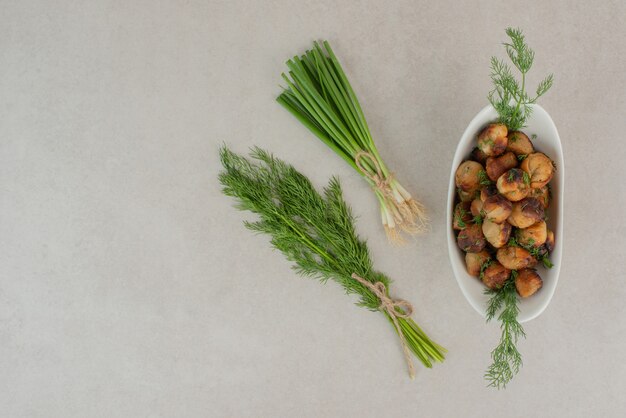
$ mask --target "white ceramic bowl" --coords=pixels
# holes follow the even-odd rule
[[[548,113],[538,105],[533,105],[533,111],[527,125],[522,131],[530,137],[536,134],[536,139],[532,140],[536,150],[544,153],[556,163],[557,169],[553,178],[550,183],[552,189],[553,199],[548,210],[548,228],[554,232],[555,238],[555,248],[549,257],[554,267],[548,270],[542,266],[537,267],[538,274],[543,278],[543,287],[534,295],[525,299],[521,299],[518,321],[525,322],[535,318],[543,312],[549,303],[556,289],[561,263],[563,236],[563,211],[564,165],[562,149],[560,139],[555,125]],[[452,224],[456,190],[455,181],[455,173],[460,163],[469,158],[471,152],[476,145],[476,137],[487,124],[496,121],[497,113],[492,106],[486,106],[471,121],[462,136],[456,150],[452,163],[449,186],[447,208],[447,228],[449,255],[455,277],[461,290],[468,301],[477,312],[484,316],[488,299],[484,293],[485,287],[479,279],[468,274],[465,265],[464,252],[458,248]]]

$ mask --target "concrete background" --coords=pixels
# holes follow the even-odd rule
[[[401,417],[556,417],[623,416],[626,406],[625,238],[626,8],[626,2],[379,1],[251,2],[203,1],[0,1],[0,417]],[[520,346],[526,365],[505,392],[487,389],[482,377],[500,333],[496,325],[486,325],[464,299],[451,273],[445,239],[445,206],[448,175],[455,146],[467,123],[486,103],[490,55],[503,56],[504,27],[521,26],[537,56],[530,83],[553,71],[556,85],[541,101],[559,127],[566,160],[565,238],[561,277],[554,299],[543,315],[525,326],[528,337]],[[295,277],[282,255],[271,250],[266,237],[253,235],[240,224],[250,216],[235,211],[216,181],[218,145],[225,142],[240,153],[256,143],[292,163],[321,187],[333,173],[341,177],[348,201],[359,215],[358,230],[369,242],[376,267],[395,279],[393,293],[416,304],[415,318],[434,339],[450,349],[446,362],[429,371],[419,366],[417,380],[409,381],[396,336],[382,316],[356,308],[337,286]],[[390,248],[381,232],[377,206],[365,182],[274,102],[285,60],[321,38],[329,38],[354,84],[381,152],[388,164],[431,211],[432,232],[401,249]]]

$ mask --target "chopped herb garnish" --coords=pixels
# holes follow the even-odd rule
[[[480,170],[478,174],[479,181],[480,185],[484,186],[488,186],[492,184],[492,182],[489,178],[485,170]]]
[[[543,264],[546,268],[550,269],[554,266],[552,262],[551,262],[547,256],[545,256],[541,258],[541,260]]]
[[[479,277],[482,279],[484,274],[484,272],[493,262],[493,260],[492,259],[488,259],[482,264]]]

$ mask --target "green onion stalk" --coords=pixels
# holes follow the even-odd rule
[[[393,243],[403,243],[403,232],[413,236],[428,229],[428,219],[423,205],[413,197],[396,179],[383,161],[374,142],[359,102],[339,62],[328,42],[324,40],[323,47],[315,41],[313,48],[300,57],[296,56],[286,62],[289,74],[281,74],[288,85],[276,99],[282,105],[313,133],[360,174],[372,187],[380,205],[381,219],[389,240]]]

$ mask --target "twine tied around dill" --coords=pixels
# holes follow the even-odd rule
[[[413,311],[413,307],[410,302],[400,299],[393,299],[387,296],[385,284],[379,281],[375,283],[366,280],[354,273],[350,276],[366,287],[379,298],[380,302],[379,309],[387,313],[391,319],[395,328],[400,338],[405,358],[408,366],[410,379],[414,379],[415,375],[415,371],[408,345],[405,337],[398,322],[398,318],[409,318]],[[398,311],[396,308],[401,309],[404,313]]]

